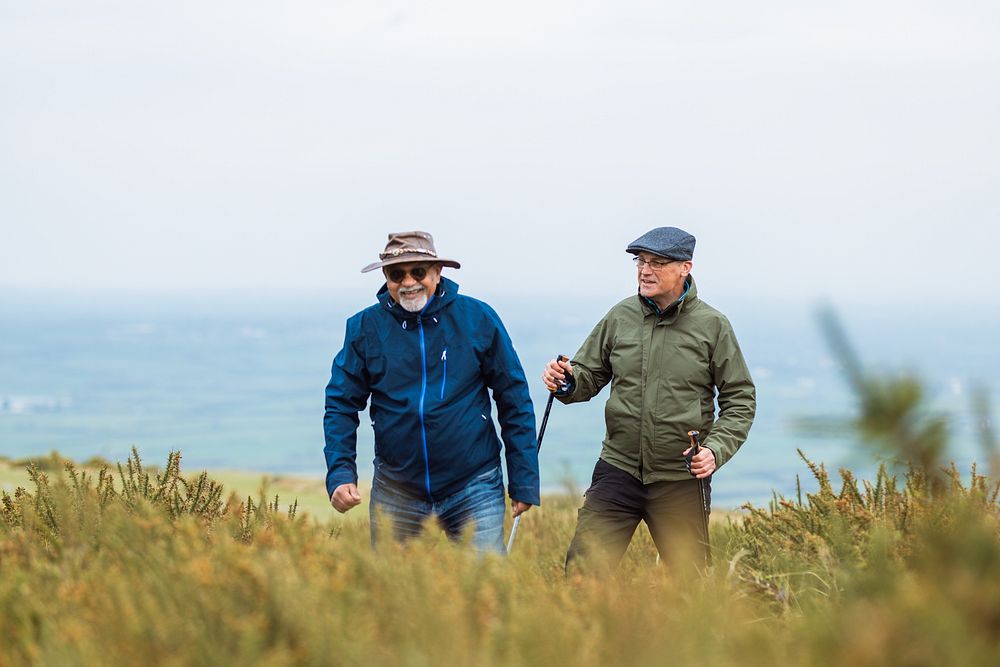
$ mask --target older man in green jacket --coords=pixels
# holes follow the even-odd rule
[[[708,554],[707,517],[711,475],[734,455],[747,437],[755,412],[755,388],[731,325],[724,315],[699,299],[691,272],[695,238],[673,226],[652,229],[625,249],[635,256],[639,292],[615,305],[596,326],[571,361],[551,360],[543,371],[543,382],[564,403],[586,402],[610,382],[612,391],[605,408],[606,436],[567,556],[567,569],[582,554],[610,568],[622,557],[639,522],[645,521],[663,559],[673,571],[683,571],[706,561]],[[703,447],[688,462],[690,430],[700,432]],[[699,483],[705,492],[704,504]]]

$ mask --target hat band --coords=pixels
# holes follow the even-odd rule
[[[427,249],[419,248],[402,248],[380,253],[379,257],[383,260],[389,258],[407,254],[424,254],[436,258],[437,256],[436,252]]]

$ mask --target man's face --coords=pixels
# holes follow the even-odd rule
[[[393,265],[383,268],[390,296],[406,310],[410,312],[420,312],[426,305],[431,296],[435,292],[440,281],[441,269],[439,264],[420,262],[408,262]]]
[[[683,293],[685,280],[692,268],[692,261],[673,260],[655,255],[647,252],[640,252],[636,261],[638,278],[639,294],[652,300],[661,308],[668,306]]]

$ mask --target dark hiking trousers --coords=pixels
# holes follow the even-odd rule
[[[595,467],[591,484],[585,495],[585,501],[578,513],[578,524],[566,557],[567,573],[572,567],[581,566],[608,571],[614,568],[623,556],[640,521],[645,521],[661,558],[672,572],[685,574],[704,567],[709,557],[702,513],[702,502],[697,479],[655,482],[646,485],[627,472],[599,459]],[[710,507],[710,477],[703,480]]]

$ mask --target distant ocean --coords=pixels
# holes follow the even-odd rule
[[[322,419],[324,391],[332,359],[341,346],[346,317],[372,302],[372,295],[116,296],[0,292],[0,454],[19,457],[57,451],[80,460],[95,455],[122,461],[134,444],[147,462],[162,462],[170,450],[181,449],[186,470],[233,468],[324,476]],[[850,420],[856,404],[820,334],[811,306],[711,300],[733,323],[757,384],[758,414],[749,439],[737,456],[715,476],[713,497],[721,508],[768,501],[773,491],[794,495],[798,474],[807,490],[813,487],[795,448],[833,469],[843,466],[870,472],[873,458],[849,430],[830,430],[820,437],[805,432],[798,423],[801,419]],[[1000,318],[995,309],[948,314],[938,306],[921,313],[887,304],[839,312],[858,353],[869,367],[887,375],[913,371],[923,379],[933,410],[951,415],[952,456],[965,471],[973,459],[983,459],[971,410],[972,387],[979,383],[991,390],[993,415],[1000,407],[1000,354],[995,346]],[[530,381],[539,422],[547,393],[538,380],[543,364],[557,353],[573,354],[590,329],[615,299],[563,301],[525,297],[489,299],[508,327]],[[587,404],[553,407],[541,454],[543,485],[549,489],[585,489],[603,437],[605,392]],[[359,473],[371,477],[372,437],[366,418],[359,429]]]

